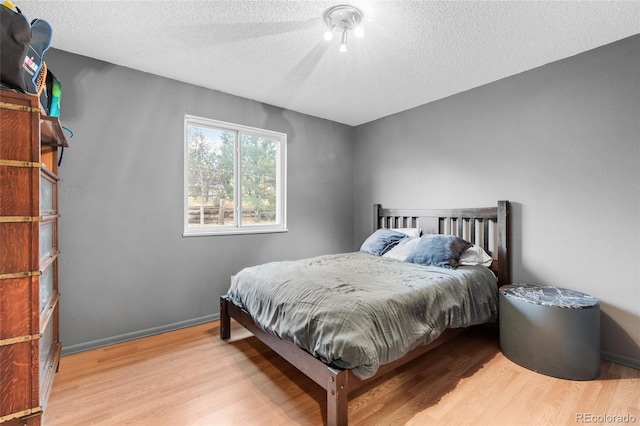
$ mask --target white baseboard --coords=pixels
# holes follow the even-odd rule
[[[63,346],[61,353],[62,356],[86,351],[137,339],[180,329],[220,319],[219,313],[205,316],[166,325],[128,333],[69,346]]]

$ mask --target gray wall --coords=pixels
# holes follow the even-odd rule
[[[69,149],[65,150],[60,175],[63,183],[60,192],[61,306],[61,336],[64,354],[218,318],[220,297],[228,288],[230,276],[245,266],[281,259],[291,259],[351,250],[353,243],[353,128],[339,124],[64,52],[51,49],[47,54],[47,64],[63,85],[61,122],[73,131]],[[183,123],[184,113],[282,132],[288,134],[288,233],[183,238]]]
[[[640,367],[640,91],[640,35],[354,128],[56,50],[47,51],[47,63],[63,83],[62,122],[74,132],[61,169],[61,331],[65,354],[216,318],[218,296],[226,292],[229,276],[243,267],[272,260],[291,259],[356,249],[371,230],[371,206],[376,201],[392,207],[455,207],[493,205],[499,198],[513,201],[513,281],[555,285],[587,292],[599,298],[602,304],[602,344],[604,357]],[[191,114],[288,133],[288,234],[182,238],[183,114]]]
[[[375,202],[391,207],[455,207],[493,205],[500,198],[513,202],[513,281],[559,286],[586,292],[600,299],[602,310],[602,348],[604,357],[640,367],[640,36],[635,36],[600,48],[360,126],[356,129],[355,150],[355,245],[361,242],[371,230],[371,205]]]

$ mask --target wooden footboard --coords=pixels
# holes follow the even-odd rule
[[[376,375],[363,381],[353,374],[351,370],[342,370],[330,367],[297,346],[262,330],[255,323],[249,314],[222,296],[220,300],[220,338],[226,340],[230,338],[230,319],[234,319],[287,361],[323,388],[327,394],[327,426],[348,425],[348,394],[375,380],[390,371],[433,349],[465,331],[465,329],[449,329],[431,344],[419,347],[395,362],[380,366]]]

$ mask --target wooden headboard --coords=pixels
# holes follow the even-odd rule
[[[509,254],[510,232],[510,203],[506,201],[498,201],[497,207],[446,209],[406,209],[384,208],[379,204],[374,204],[374,230],[381,228],[420,228],[423,234],[437,234],[454,235],[480,246],[492,256],[493,260],[491,268],[498,278],[498,285],[510,284],[510,259]]]

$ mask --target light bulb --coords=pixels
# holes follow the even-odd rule
[[[362,27],[358,26],[357,25],[354,29],[354,35],[359,38],[362,38],[364,34]]]
[[[347,30],[343,31],[341,42],[341,45],[339,49],[340,52],[346,52],[347,50],[346,46],[347,40]]]
[[[327,30],[324,34],[324,39],[327,41],[331,41],[333,37],[333,33],[329,30]]]

